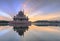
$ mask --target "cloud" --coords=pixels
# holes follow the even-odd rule
[[[4,12],[0,11],[0,16],[2,16],[12,18],[10,15]]]
[[[3,12],[4,14],[0,14],[4,16],[10,17],[10,15],[13,16],[17,14],[18,11],[23,8],[24,10],[26,15],[30,17],[33,16],[33,17],[37,15],[40,15],[43,14],[43,16],[45,16],[46,17],[47,14],[51,14],[52,12],[57,12],[57,11],[60,11],[60,0],[18,0],[16,1],[16,0],[9,0],[9,1],[0,1],[0,9],[5,12]],[[6,12],[6,13],[5,13]],[[38,19],[39,19],[39,18]]]
[[[32,5],[30,6],[36,9],[37,7],[37,9],[44,8],[46,6],[50,6],[51,7],[55,5],[59,5],[60,1],[56,0],[58,1],[53,0],[55,1],[50,0],[52,1],[46,0],[30,0],[29,3],[29,5]]]
[[[28,11],[29,15],[34,15],[35,13],[36,12],[37,12],[36,15],[38,12],[36,11],[41,11],[45,14],[53,12],[56,12],[60,10],[60,1],[59,0],[55,1],[57,0],[52,1],[54,0],[27,0],[29,1],[25,1],[27,2],[23,5],[27,8],[25,9],[29,9],[25,11]]]
[[[12,20],[12,19],[8,17],[0,16],[0,20],[5,20],[9,21]]]
[[[32,21],[41,20],[58,20],[59,22],[60,16],[60,12],[54,12],[54,13],[42,14],[38,14],[34,16],[30,17],[31,22]]]
[[[8,14],[4,12],[0,11],[0,20],[12,20],[12,17]]]

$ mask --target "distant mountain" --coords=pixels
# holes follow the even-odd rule
[[[9,23],[9,21],[1,20],[0,19],[0,23]]]
[[[0,21],[0,26],[5,26],[9,24],[9,21],[1,20]]]
[[[60,22],[60,21],[56,20],[38,20],[33,23],[36,23],[42,22],[47,23],[48,22],[49,23]]]
[[[55,21],[57,20],[52,21],[44,20],[38,20],[32,23],[35,25],[40,26],[60,26],[60,21]]]

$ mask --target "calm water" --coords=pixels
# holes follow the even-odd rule
[[[16,28],[12,26],[0,26],[0,41],[60,41],[60,27],[56,26],[58,27],[54,26],[35,26],[34,25],[24,28],[20,27],[22,28]]]

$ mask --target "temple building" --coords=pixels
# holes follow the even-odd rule
[[[24,21],[22,22],[28,21],[28,16],[27,18],[24,14],[24,11],[19,11],[19,13],[15,16],[14,16],[13,20],[16,21]]]
[[[16,25],[20,27],[21,25],[21,27],[25,27],[31,25],[31,22],[30,22],[28,17],[24,15],[24,11],[19,11],[17,15],[13,17],[13,21],[10,21],[10,25],[15,26],[16,26]]]

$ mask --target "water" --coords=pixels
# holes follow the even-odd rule
[[[18,28],[16,28],[12,26],[0,26],[0,41],[60,41],[60,27],[58,26],[39,26],[31,25],[31,26],[23,28],[22,27]]]

